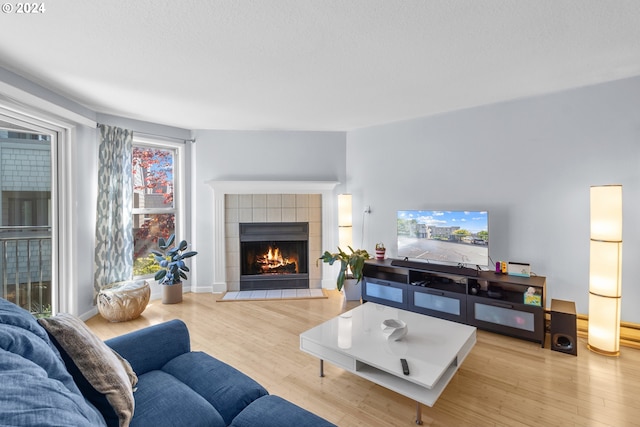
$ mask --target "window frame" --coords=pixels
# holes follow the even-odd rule
[[[51,201],[50,211],[51,243],[51,295],[52,315],[61,312],[74,312],[77,303],[74,299],[77,292],[74,272],[73,257],[62,257],[61,254],[73,254],[75,250],[75,235],[73,225],[75,221],[75,210],[73,205],[74,193],[72,184],[74,180],[75,144],[75,127],[68,123],[15,104],[13,101],[7,100],[4,96],[0,96],[0,118],[4,121],[28,129],[24,133],[38,133],[50,136],[51,176],[51,189],[50,193]]]
[[[158,137],[145,136],[134,133],[132,144],[132,152],[134,147],[145,147],[158,149],[171,150],[174,152],[173,166],[173,207],[169,208],[136,208],[132,206],[132,216],[143,214],[174,214],[175,236],[183,236],[186,229],[185,224],[185,199],[184,195],[186,190],[185,176],[184,172],[185,168],[185,146],[184,142],[171,141]],[[152,278],[155,274],[137,275],[133,274],[134,279],[143,279]],[[132,261],[135,265],[135,257]],[[134,194],[132,190],[132,198]],[[132,228],[134,223],[132,220]]]

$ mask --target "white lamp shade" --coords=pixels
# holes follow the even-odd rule
[[[588,345],[591,350],[602,354],[618,356],[619,352],[620,326],[622,243],[622,186],[618,185],[591,186],[590,194],[591,234],[590,251]]]
[[[595,351],[609,353],[613,355],[619,353],[620,329],[620,310],[621,298],[613,298],[601,297],[590,293],[589,300],[588,344],[590,348]]]
[[[343,250],[348,251],[348,247],[352,245],[352,194],[340,194],[338,197],[338,233],[339,247]]]
[[[338,197],[338,227],[352,227],[352,194],[339,194]]]
[[[589,291],[595,294],[608,297],[617,297],[621,296],[621,277],[622,243],[606,242],[592,240],[590,243],[590,262],[589,285]]]
[[[339,243],[339,247],[343,250],[349,252],[348,247],[352,246],[352,226],[346,227],[339,227],[338,232]]]
[[[591,234],[591,239],[605,241],[622,241],[622,185],[607,185],[605,186],[592,186],[590,190]]]

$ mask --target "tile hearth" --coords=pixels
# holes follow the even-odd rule
[[[327,298],[322,289],[278,289],[274,290],[262,290],[240,291],[228,291],[220,301],[272,300],[279,299],[295,299],[318,298]]]

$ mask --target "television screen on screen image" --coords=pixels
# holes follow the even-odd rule
[[[489,248],[488,215],[487,211],[410,210],[402,210],[397,212],[397,237],[398,257],[413,260],[424,260],[437,263],[471,266],[489,266]]]

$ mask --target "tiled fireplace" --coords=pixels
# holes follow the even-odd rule
[[[318,288],[321,278],[321,273],[319,268],[315,266],[315,262],[307,262],[318,258],[321,254],[322,216],[322,200],[320,194],[256,194],[242,195],[228,194],[224,197],[226,201],[225,212],[226,242],[226,274],[229,290],[268,289],[300,288],[301,286],[292,284],[281,277],[281,286],[270,282],[269,278],[274,279],[273,275],[248,278],[246,272],[242,268],[242,245],[240,233],[241,226],[249,226],[253,224],[304,224],[308,229],[308,236],[307,253],[304,258],[307,278],[305,287],[309,288],[313,284]],[[275,237],[265,240],[286,240]],[[257,282],[266,282],[262,286]]]
[[[214,292],[254,289],[322,288],[323,270],[327,265],[316,265],[315,260],[319,258],[324,248],[336,246],[335,233],[323,231],[337,229],[333,211],[335,206],[333,190],[337,182],[243,181],[209,181],[214,191],[214,224],[215,240],[214,259],[215,275]],[[264,262],[264,257],[275,256],[275,247],[287,251],[286,260],[276,269],[266,271],[264,266],[247,265],[246,254],[241,251],[240,228],[259,230],[270,224],[280,225],[289,231],[303,229],[309,234],[303,245],[299,243],[300,237],[281,240],[276,244],[268,244],[278,239],[266,238],[260,245],[252,243],[244,246],[260,254],[250,254]],[[292,249],[307,251],[294,261],[290,253]],[[272,283],[272,279],[282,279],[281,284]],[[303,272],[299,270],[299,263],[304,263]],[[277,271],[288,277],[277,277]],[[283,242],[291,247],[281,247]],[[243,239],[253,240],[255,236]],[[292,272],[293,267],[298,271]]]

